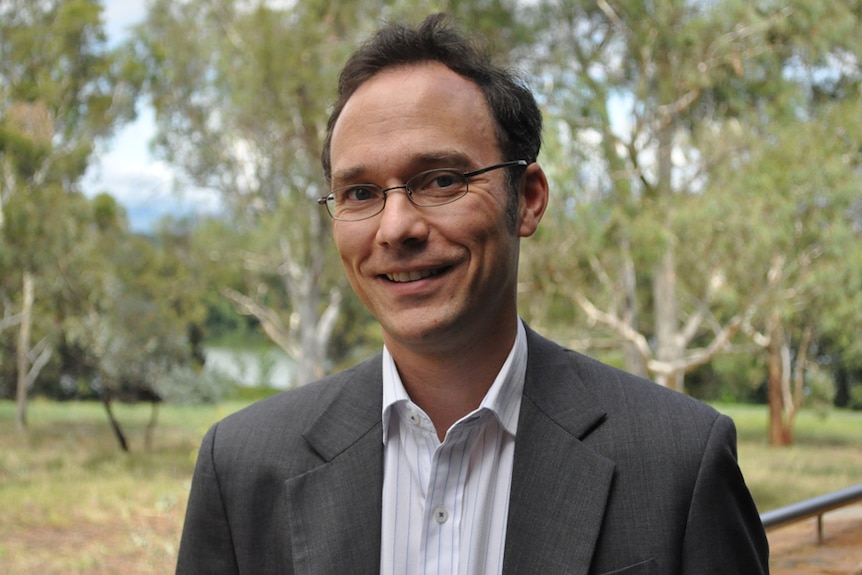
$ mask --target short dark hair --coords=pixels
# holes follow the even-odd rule
[[[532,92],[515,73],[493,64],[489,55],[475,43],[455,29],[445,14],[429,15],[416,29],[400,24],[390,24],[380,29],[354,52],[343,68],[339,78],[337,99],[328,121],[322,156],[324,175],[329,182],[331,177],[331,139],[333,129],[347,101],[360,86],[381,71],[394,67],[425,62],[440,62],[461,76],[474,82],[481,90],[495,120],[497,141],[505,161],[522,159],[532,162],[536,160],[541,144],[542,116]]]

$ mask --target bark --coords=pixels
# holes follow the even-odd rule
[[[787,446],[793,444],[795,420],[803,404],[805,376],[807,370],[809,349],[814,338],[814,329],[809,325],[804,328],[794,359],[780,316],[775,311],[768,323],[768,336],[760,336],[754,340],[767,348],[767,361],[769,418],[769,444],[776,446]]]
[[[653,294],[656,318],[656,327],[655,331],[657,343],[656,354],[657,361],[669,365],[677,364],[683,360],[685,350],[680,347],[679,342],[678,309],[676,297],[676,280],[675,257],[673,247],[669,244],[661,261],[655,270],[653,282]],[[656,373],[656,382],[672,389],[682,392],[684,387],[684,371],[677,369],[668,369]]]
[[[804,384],[808,361],[808,351],[814,337],[813,330],[809,324],[804,330],[796,358],[796,368],[794,374],[794,379],[792,395],[792,402],[793,408],[788,418],[788,425],[791,431],[794,429],[796,416],[801,408],[804,397]]]
[[[676,364],[684,359],[685,349],[680,332],[676,262],[676,240],[672,235],[671,226],[665,225],[664,252],[653,270],[653,301],[655,316],[656,358],[659,362],[671,365]],[[657,181],[653,192],[659,203],[663,201],[669,205],[673,193],[672,180],[673,166],[672,161],[673,139],[675,127],[674,111],[660,107],[659,112],[657,131],[658,148],[657,153]],[[673,369],[656,374],[656,382],[681,392],[684,390],[684,370]],[[659,89],[659,96],[663,102],[672,102],[673,87],[664,83]],[[659,57],[658,64],[665,71],[660,73],[662,78],[673,78],[672,74],[667,73],[670,68],[669,62]]]
[[[29,355],[32,324],[32,310],[34,303],[34,282],[33,275],[29,270],[25,270],[23,276],[23,306],[20,325],[17,352],[16,429],[22,433],[26,430],[27,422],[28,378],[30,371],[30,360]]]
[[[780,319],[776,313],[770,321],[770,332],[767,350],[768,356],[767,363],[768,385],[769,423],[769,444],[777,446],[789,445],[792,441],[792,432],[787,426],[784,418],[786,397],[784,392],[785,386],[783,381],[786,371],[784,357],[784,350],[785,346],[783,327]]]
[[[152,447],[153,438],[158,421],[159,405],[159,401],[151,401],[151,415],[145,430],[145,450],[150,451]]]
[[[637,300],[637,283],[635,266],[630,254],[631,250],[629,238],[625,237],[622,243],[625,260],[622,271],[622,289],[621,320],[634,331],[638,331]],[[625,339],[622,344],[626,370],[635,375],[645,378],[649,377],[646,360],[642,355],[637,345]]]
[[[115,417],[112,410],[112,397],[106,394],[103,398],[103,403],[113,432],[123,452],[127,453],[130,451],[126,437],[119,422]]]

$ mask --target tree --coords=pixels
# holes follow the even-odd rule
[[[0,225],[4,246],[14,257],[7,262],[20,278],[17,352],[17,426],[22,431],[26,424],[27,387],[35,378],[33,368],[43,364],[51,348],[42,343],[32,346],[31,335],[40,274],[48,274],[57,245],[53,223],[59,215],[43,213],[53,204],[47,198],[73,190],[86,168],[96,139],[109,133],[116,124],[133,113],[133,92],[131,85],[120,81],[125,72],[116,57],[105,48],[100,4],[93,0],[55,0],[36,3],[23,0],[3,0],[0,4],[0,165]],[[10,224],[10,216],[19,219]],[[41,346],[41,354],[32,357]]]
[[[799,110],[792,99],[798,88],[791,74],[795,53],[788,48],[822,24],[813,14],[826,3],[755,4],[733,1],[695,3],[682,0],[658,3],[588,2],[538,2],[535,9],[545,40],[531,61],[538,80],[551,89],[547,106],[552,146],[550,175],[559,195],[543,236],[558,248],[550,254],[530,252],[530,289],[551,289],[556,302],[573,300],[592,325],[601,326],[621,343],[627,368],[682,391],[685,373],[715,357],[782,288],[770,281],[778,262],[753,253],[746,244],[746,233],[762,226],[763,212],[738,207],[748,205],[751,196],[741,181],[728,188],[722,175],[748,166],[761,177],[769,177],[756,166],[738,133],[771,137],[770,122],[790,123]],[[791,30],[790,23],[804,11],[809,26]]]
[[[322,103],[339,53],[339,31],[346,30],[353,10],[300,2],[285,10],[272,9],[262,3],[246,10],[240,2],[177,3],[156,1],[138,35],[137,49],[150,68],[149,92],[157,113],[159,132],[157,147],[195,185],[217,192],[235,231],[222,248],[221,259],[246,271],[246,290],[224,289],[240,312],[256,316],[270,338],[298,361],[297,381],[301,384],[321,374],[325,350],[340,303],[342,286],[328,278],[327,220],[311,199],[324,193],[317,167],[325,111]]]
[[[753,246],[772,262],[769,280],[776,289],[744,329],[763,350],[768,368],[769,438],[772,445],[792,444],[794,421],[807,396],[812,396],[821,370],[817,360],[825,354],[824,348],[840,340],[847,356],[858,350],[855,340],[862,317],[862,302],[859,289],[862,284],[862,224],[859,191],[862,180],[862,120],[858,113],[862,100],[858,88],[845,96],[818,103],[804,101],[802,119],[772,129],[772,136],[751,146],[752,162],[728,179],[738,178],[747,183],[749,192],[768,205],[770,217],[787,225],[769,227],[757,236]],[[862,86],[862,70],[857,69],[851,83]]]
[[[198,266],[189,256],[190,233],[180,222],[166,221],[154,237],[136,235],[129,232],[122,210],[110,196],[102,193],[89,202],[89,224],[77,240],[78,250],[69,260],[63,262],[65,295],[54,310],[62,323],[62,347],[67,358],[72,358],[64,368],[87,381],[91,392],[102,401],[109,421],[122,449],[128,450],[127,438],[111,407],[115,401],[150,401],[152,408],[151,424],[148,429],[148,441],[156,422],[158,405],[167,397],[189,396],[189,387],[198,387],[194,375],[202,380],[203,356],[198,335],[207,313],[202,302],[203,281],[197,272]]]

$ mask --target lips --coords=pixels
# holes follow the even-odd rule
[[[416,281],[439,274],[443,270],[437,269],[429,269],[425,270],[418,270],[386,274],[386,278],[392,282],[401,283]]]

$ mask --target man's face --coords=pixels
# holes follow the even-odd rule
[[[514,231],[506,219],[507,190],[504,170],[495,170],[469,179],[469,194],[453,203],[435,207],[417,207],[410,202],[402,189],[389,192],[384,211],[372,218],[355,222],[334,221],[333,236],[352,287],[383,327],[384,340],[389,348],[428,354],[445,354],[491,343],[488,338],[513,336],[517,318],[516,295],[519,237],[531,234],[539,220],[520,211]],[[498,149],[493,120],[479,87],[436,62],[388,69],[369,79],[350,97],[333,128],[331,150],[333,188],[366,182],[386,188],[400,185],[419,172],[435,168],[454,168],[465,172],[516,158],[502,158]]]

